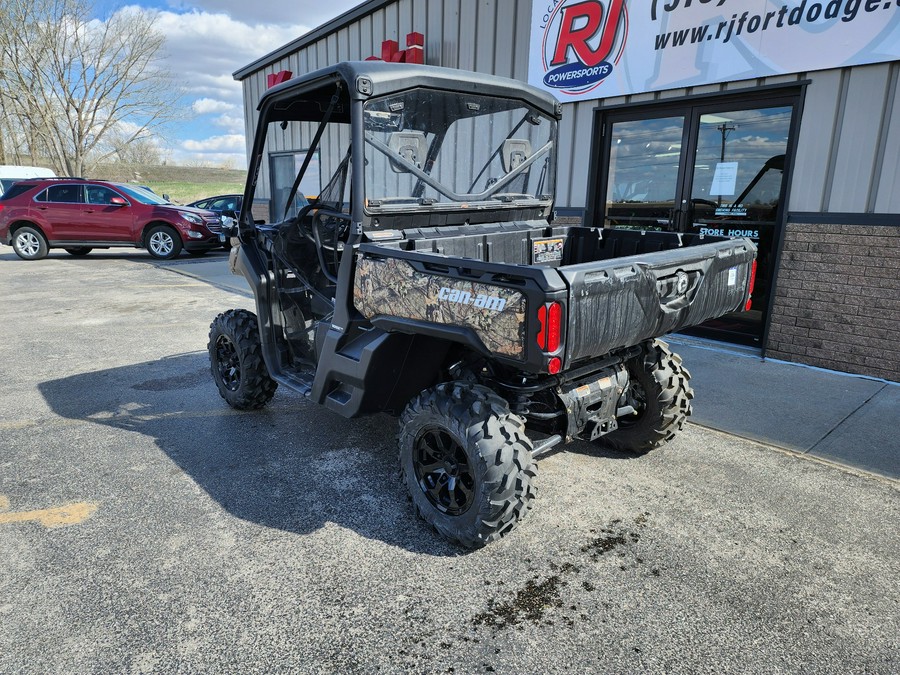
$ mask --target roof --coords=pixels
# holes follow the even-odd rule
[[[368,0],[330,21],[243,67],[233,73],[233,79],[240,81],[271,64],[333,33],[390,3],[396,0]]]
[[[261,98],[258,107],[262,109],[272,101],[291,98],[294,93],[316,90],[330,97],[333,87],[329,84],[339,79],[346,83],[352,97],[363,99],[418,88],[442,89],[521,100],[550,115],[558,118],[561,114],[561,106],[551,94],[517,80],[488,74],[435,66],[374,61],[348,61],[339,63],[293,78],[266,91]],[[358,91],[359,79],[368,80],[365,95]]]

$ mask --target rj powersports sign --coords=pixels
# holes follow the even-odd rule
[[[533,0],[529,70],[529,83],[553,92],[560,101],[574,101],[871,63],[900,59],[900,0]]]

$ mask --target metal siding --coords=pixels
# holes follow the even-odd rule
[[[354,23],[349,26],[347,32],[347,46],[348,60],[361,60],[370,54],[362,54],[362,48],[361,27],[359,23]]]
[[[570,206],[569,194],[573,173],[572,169],[575,140],[575,117],[572,105],[567,105],[558,132],[558,151],[557,160],[558,164],[556,188],[557,204],[561,206]]]
[[[575,121],[573,140],[574,144],[570,163],[566,170],[570,177],[570,188],[567,200],[558,200],[558,205],[564,207],[585,207],[591,154],[593,127],[593,107],[592,102],[580,102],[574,106],[571,114]]]
[[[612,97],[596,101],[597,105],[601,107],[607,107],[626,104],[630,101],[628,96],[619,96],[617,97]],[[567,104],[564,108],[564,116],[571,106]]]
[[[407,33],[413,31],[423,33],[426,31],[428,23],[428,3],[422,0],[412,2],[411,24]],[[404,40],[406,34],[404,32]]]
[[[721,86],[724,91],[730,91],[751,88],[757,86],[757,80],[753,79],[741,80],[725,83]]]
[[[448,43],[444,28],[443,20],[444,6],[443,0],[427,0],[426,8],[427,12],[427,19],[424,25],[425,31],[425,62],[431,64],[440,66],[443,57],[444,45]]]
[[[809,78],[794,164],[789,211],[899,212],[900,204],[900,113],[900,93],[896,84],[900,62],[887,64],[794,74],[566,104],[560,138],[557,205],[576,208],[585,206],[594,108],[642,101],[651,102],[707,92],[728,92]],[[243,81],[248,154],[257,120],[256,105],[265,88],[265,74],[286,68],[300,75],[341,59],[380,56],[382,40],[396,38],[405,49],[405,34],[415,30],[426,34],[426,63],[527,79],[531,13],[529,0],[396,0],[291,55],[288,64],[255,72]],[[311,138],[312,126],[307,125],[282,141],[276,137],[268,149],[300,150]],[[349,138],[342,132],[323,143],[322,176],[328,177],[337,160],[330,160],[325,146],[345,148]],[[268,166],[265,162],[260,175],[262,194],[268,191]],[[841,88],[842,71],[849,86]]]
[[[338,61],[344,61],[351,60],[351,54],[349,46],[349,28],[345,27],[335,33],[336,43],[336,51],[335,56]]]
[[[400,0],[397,5],[398,9],[398,23],[396,37],[392,38],[398,41],[400,50],[406,49],[406,43],[405,39],[408,34],[414,30],[414,24],[413,13],[414,7],[411,0]]]
[[[513,61],[516,36],[515,32],[516,8],[516,3],[501,0],[497,3],[494,46],[494,74],[506,77],[515,77]]]
[[[513,77],[524,81],[528,80],[528,63],[530,54],[531,4],[528,0],[519,0],[516,4],[516,14],[513,51],[514,55],[513,70]]]
[[[325,43],[326,52],[325,63],[327,64],[334,63],[339,61],[338,46],[338,38],[337,33],[333,33],[326,38]]]
[[[693,95],[712,94],[721,92],[721,84],[708,84],[710,85],[695,86],[690,88],[689,93]],[[636,101],[645,100],[640,97],[646,96],[646,94],[634,94],[631,99]]]
[[[839,94],[841,87],[841,70],[816,72],[811,84],[807,87],[797,146],[798,150],[794,162],[789,211],[818,212],[823,209],[826,178],[835,143],[834,132],[839,110]]]
[[[460,46],[460,24],[462,20],[460,4],[458,0],[444,0],[443,29],[444,40],[442,44],[442,50],[440,62],[433,64],[452,68],[461,67]]]
[[[310,67],[309,58],[310,49],[302,49],[298,56],[301,72],[305,74],[314,70]]]
[[[360,26],[360,41],[361,57],[363,60],[368,57],[375,55],[375,51],[373,35],[373,23],[371,17],[366,16],[359,22]]]
[[[475,64],[473,70],[486,73],[496,74],[496,65],[495,52],[496,44],[495,40],[496,24],[496,2],[492,0],[480,0],[477,5],[477,32],[475,36]]]
[[[897,81],[900,76],[900,63],[894,63],[892,69],[892,76],[889,103],[885,110],[886,117],[885,121],[884,146],[881,156],[880,175],[874,202],[874,213],[900,213],[900,86]]]
[[[400,32],[400,21],[397,12],[397,3],[394,3],[384,8],[384,31],[381,40],[396,40]],[[381,49],[379,48],[377,56],[381,56]],[[379,39],[378,43],[380,46],[381,42]]]
[[[889,72],[888,63],[851,69],[847,97],[841,104],[845,107],[842,126],[838,131],[836,162],[829,203],[826,210],[830,212],[865,212],[875,168],[874,163]]]
[[[671,90],[667,90],[656,92],[658,100],[663,100],[673,98],[679,98],[687,95],[687,89],[673,89]]]
[[[479,39],[483,39],[485,34],[478,29],[477,21],[479,4],[477,2],[460,0],[461,4],[459,12],[460,21],[458,43],[458,63],[456,67],[465,70],[476,70],[475,60],[477,43]]]
[[[771,85],[795,82],[799,79],[797,74],[783,74],[785,75],[771,76],[764,78],[760,78],[759,84]]]

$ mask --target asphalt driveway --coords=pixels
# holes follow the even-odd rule
[[[205,351],[207,327],[218,311],[253,305],[245,296],[161,269],[143,253],[98,253],[79,260],[58,252],[39,262],[22,262],[6,247],[0,250],[0,614],[0,673],[13,672],[661,672],[897,672],[900,668],[900,496],[897,483],[847,471],[693,424],[669,447],[639,459],[578,444],[539,462],[537,507],[512,535],[485,549],[467,554],[441,541],[413,516],[397,474],[394,419],[384,416],[348,422],[280,388],[271,406],[257,413],[239,413],[225,406],[210,379]]]

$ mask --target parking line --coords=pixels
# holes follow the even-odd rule
[[[36,521],[48,529],[79,524],[90,518],[100,505],[90,502],[79,502],[51,508],[36,510],[16,512],[0,512],[0,525],[5,524]],[[0,495],[0,510],[4,511],[9,508],[9,498]]]

